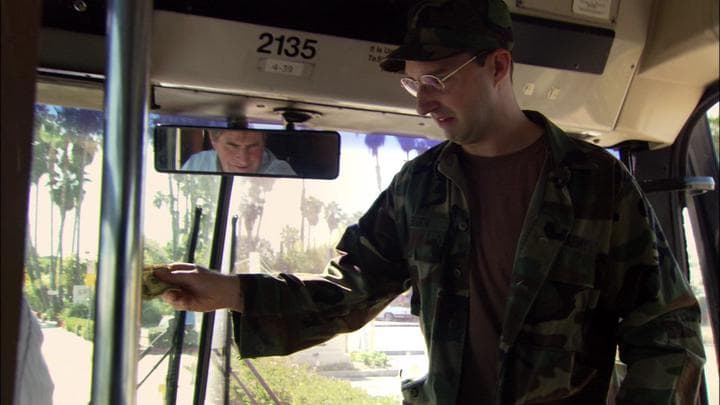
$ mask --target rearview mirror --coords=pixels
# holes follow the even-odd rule
[[[155,169],[161,172],[234,175],[323,179],[333,179],[337,177],[339,169],[340,137],[336,131],[235,129],[179,126],[156,126],[154,132]]]

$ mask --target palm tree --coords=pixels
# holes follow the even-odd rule
[[[397,138],[402,150],[406,153],[406,161],[410,160],[409,156],[410,150],[411,152],[415,148],[416,138],[410,137],[404,137],[402,136]]]
[[[251,186],[248,192],[251,197],[260,208],[258,216],[258,225],[256,229],[255,240],[259,240],[259,235],[262,224],[266,192],[267,193],[272,190],[276,179],[270,178],[255,178],[247,180],[251,181]]]
[[[49,172],[49,162],[48,158],[51,148],[50,143],[43,140],[51,137],[46,132],[55,124],[50,118],[49,107],[41,104],[36,104],[34,118],[35,122],[34,127],[35,136],[33,142],[33,147],[30,182],[34,187],[34,210],[33,219],[34,223],[32,237],[28,233],[28,247],[26,250],[27,261],[26,262],[26,273],[28,277],[29,284],[41,301],[43,308],[37,308],[38,310],[45,311],[49,302],[49,298],[47,294],[47,286],[42,285],[41,278],[42,270],[37,251],[39,195],[40,193],[40,179]]]
[[[178,174],[168,175],[168,193],[158,192],[154,195],[153,204],[157,208],[167,205],[171,216],[172,232],[170,245],[166,249],[168,257],[176,261],[184,260],[186,254],[183,247],[191,233],[192,219],[196,207],[201,209],[204,214],[201,218],[196,257],[204,257],[210,244],[215,209],[219,185],[219,177],[209,176],[197,176]],[[180,200],[185,199],[185,210],[180,212]]]
[[[300,241],[300,234],[297,228],[285,224],[281,232],[280,253],[283,254],[295,250],[298,242]]]
[[[75,225],[79,227],[80,208],[85,194],[84,185],[86,178],[85,168],[92,162],[95,153],[98,148],[98,137],[102,127],[102,114],[96,111],[71,108],[55,107],[50,119],[55,123],[54,127],[55,133],[52,137],[52,144],[54,148],[49,155],[51,157],[48,184],[50,188],[51,201],[60,209],[60,223],[58,233],[57,258],[55,267],[56,279],[63,273],[63,240],[66,216],[69,211],[75,209],[76,217]],[[73,228],[73,242],[75,250],[76,262],[79,262],[79,229]],[[61,302],[64,296],[64,289],[61,284],[59,295]]]
[[[34,127],[35,137],[33,141],[33,148],[30,178],[30,183],[35,186],[35,193],[34,199],[35,203],[33,241],[33,246],[37,248],[38,221],[39,185],[40,178],[49,172],[49,163],[48,158],[51,147],[50,143],[42,141],[50,136],[42,133],[48,131],[49,126],[54,125],[54,121],[49,119],[49,107],[41,104],[36,104],[34,117],[35,121]]]
[[[264,211],[264,205],[266,201],[265,194],[271,190],[274,184],[274,179],[270,178],[255,178],[245,180],[245,184],[249,185],[245,194],[243,195],[240,210],[248,240],[251,242],[248,246],[254,247],[260,239],[260,231],[262,224],[262,219]]]
[[[305,246],[305,250],[307,250],[310,244],[310,229],[318,224],[320,217],[320,213],[323,207],[323,202],[313,196],[310,196],[305,199],[301,205],[302,215],[307,221],[308,225],[307,239],[307,243]]]
[[[254,240],[253,231],[256,222],[263,210],[262,206],[258,205],[253,202],[248,201],[244,201],[240,207],[241,215],[248,240]]]
[[[300,200],[301,219],[300,228],[300,240],[304,245],[305,237],[305,227],[306,215],[305,217],[306,211],[305,204],[306,198],[305,179],[302,179],[302,186]]]
[[[325,219],[328,225],[330,232],[329,238],[329,242],[332,243],[332,238],[334,233],[345,220],[346,220],[346,216],[339,204],[335,201],[331,201],[331,202],[324,206]]]
[[[100,142],[100,136],[103,128],[102,113],[98,111],[87,110],[72,108],[64,108],[61,115],[63,122],[63,126],[74,138],[73,143],[71,163],[72,165],[71,170],[76,174],[80,188],[80,194],[73,196],[76,198],[75,211],[75,221],[73,229],[73,237],[76,263],[79,263],[80,235],[80,228],[82,208],[85,193],[84,186],[86,179],[86,175],[85,168],[93,162],[95,154],[99,150]]]
[[[95,154],[99,149],[99,141],[95,134],[88,134],[87,137],[81,138],[74,149],[76,156],[74,160],[77,164],[79,184],[83,187],[75,208],[75,221],[73,227],[73,243],[76,264],[80,262],[80,242],[81,226],[82,206],[85,194],[84,184],[88,182],[84,168],[93,162]]]
[[[62,133],[62,129],[57,121],[55,110],[48,106],[36,106],[35,124],[36,128],[35,143],[33,153],[33,166],[34,176],[38,182],[43,175],[48,175],[48,183],[52,182],[52,178],[58,171],[57,165],[58,155],[58,149],[62,147],[63,140]],[[57,290],[56,257],[52,254],[54,251],[54,207],[50,206],[50,217],[49,232],[51,236],[50,241],[50,250],[51,254],[49,271],[50,275],[50,290]],[[36,211],[35,222],[35,246],[37,249],[37,213]],[[36,195],[36,205],[37,203],[37,193]]]
[[[406,154],[406,160],[410,160],[409,155],[412,150],[416,150],[418,155],[422,154],[426,150],[438,143],[438,142],[430,140],[424,138],[406,137],[397,137],[398,141],[400,144],[401,148]]]
[[[385,135],[365,135],[364,141],[367,147],[370,148],[372,154],[375,158],[376,162],[376,174],[378,190],[379,192],[382,191],[381,171],[380,170],[378,150],[384,144],[385,140]]]

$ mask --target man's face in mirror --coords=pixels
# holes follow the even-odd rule
[[[258,169],[262,161],[265,145],[264,134],[256,131],[234,130],[224,130],[220,132],[211,133],[210,136],[211,143],[217,154],[223,171],[227,172],[242,173],[255,173]]]

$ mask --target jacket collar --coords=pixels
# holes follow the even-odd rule
[[[536,111],[524,110],[526,117],[543,128],[550,148],[552,157],[550,170],[550,179],[553,181],[555,176],[562,176],[564,171],[577,169],[581,170],[594,168],[594,166],[588,166],[588,163],[582,162],[577,155],[577,141],[569,137],[565,132],[550,121],[542,114]],[[459,157],[462,152],[460,145],[446,140],[442,145],[435,163],[439,171],[449,177],[453,177],[454,171],[459,170]]]

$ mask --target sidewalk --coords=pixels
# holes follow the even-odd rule
[[[90,396],[92,376],[92,365],[93,347],[92,343],[60,327],[42,328],[44,337],[42,352],[45,359],[54,384],[53,403],[58,405],[89,404]]]

